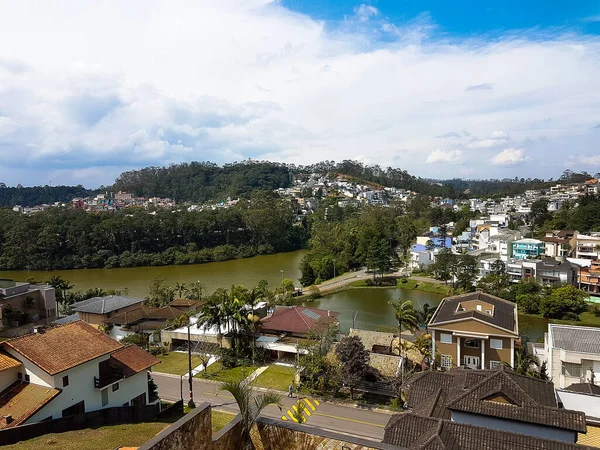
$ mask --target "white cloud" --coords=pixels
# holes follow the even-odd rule
[[[429,164],[444,162],[452,164],[457,164],[463,162],[463,154],[461,150],[446,150],[436,149],[429,154],[425,162]]]
[[[502,148],[525,149],[537,164],[517,175],[555,177],[563,170],[565,147],[573,154],[591,158],[597,150],[597,131],[589,128],[600,100],[600,38],[573,34],[548,38],[518,33],[490,41],[473,37],[460,41],[439,39],[427,14],[405,23],[392,23],[373,7],[361,5],[350,19],[328,24],[285,9],[279,1],[263,0],[143,0],[92,2],[65,0],[61,3],[0,0],[0,10],[11,12],[0,16],[0,41],[13,43],[0,48],[0,180],[12,184],[47,183],[53,172],[60,171],[63,182],[78,182],[84,172],[87,186],[111,183],[115,166],[126,168],[193,160],[210,160],[221,163],[250,158],[265,158],[302,164],[366,154],[373,164],[394,165],[423,177],[448,177],[443,164],[423,164],[423,156],[437,148],[426,160],[462,162],[461,170],[476,177],[496,176],[501,168],[480,162]]]
[[[584,170],[588,165],[595,166],[600,166],[600,155],[576,155],[568,158],[567,165],[571,166],[574,164],[579,165],[583,165]]]
[[[499,166],[510,166],[522,163],[528,159],[524,154],[523,149],[508,148],[495,155],[492,159],[492,164]]]

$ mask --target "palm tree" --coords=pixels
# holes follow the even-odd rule
[[[281,411],[281,396],[271,391],[255,394],[249,384],[244,382],[244,378],[240,378],[226,382],[222,385],[221,390],[229,392],[234,398],[239,408],[241,417],[240,426],[241,440],[243,444],[242,450],[251,450],[255,448],[250,435],[251,431],[262,411],[269,405],[277,405]]]
[[[64,311],[64,303],[66,299],[66,292],[74,287],[69,281],[62,279],[62,277],[54,275],[46,282],[55,289],[56,293],[56,298],[59,303],[59,305]],[[59,313],[60,316],[60,310]]]
[[[179,294],[179,298],[183,298],[184,294],[187,290],[186,284],[184,283],[179,283],[179,282],[175,284],[175,289],[178,293]]]
[[[198,328],[202,327],[206,330],[215,327],[217,330],[217,340],[222,348],[222,335],[221,330],[224,324],[227,323],[227,319],[224,315],[220,305],[211,302],[206,304],[201,311],[200,315],[196,324]]]
[[[413,331],[418,328],[418,322],[417,313],[414,308],[412,301],[408,300],[401,303],[400,300],[395,302],[391,302],[391,304],[395,309],[395,316],[398,323],[398,336],[400,344],[402,343],[402,339],[401,335],[403,326],[408,330]],[[402,383],[404,380],[404,371],[406,358],[405,355],[405,349],[401,347],[402,349],[402,356],[403,360],[402,367]]]

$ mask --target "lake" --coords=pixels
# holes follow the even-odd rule
[[[104,269],[90,269],[43,271],[0,271],[0,278],[6,278],[23,281],[32,276],[37,281],[46,281],[54,275],[60,276],[73,284],[76,290],[83,290],[93,287],[97,287],[105,289],[128,289],[128,295],[139,297],[146,297],[150,283],[154,277],[161,276],[166,279],[166,283],[173,286],[177,283],[191,283],[199,281],[204,285],[209,293],[220,287],[230,288],[232,284],[240,284],[249,287],[255,286],[261,279],[267,279],[271,288],[278,286],[283,276],[292,279],[297,285],[300,275],[299,264],[306,251],[298,251],[271,255],[263,255],[249,258],[202,264],[190,265]]]

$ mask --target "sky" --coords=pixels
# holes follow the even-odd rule
[[[253,159],[308,164],[324,160],[356,159],[367,164],[398,167],[425,178],[451,178],[558,177],[566,168],[600,173],[600,0],[557,1],[509,0],[382,0],[366,3],[336,0],[139,0],[94,2],[77,0],[0,1],[0,180],[9,185],[80,184],[92,188],[111,183],[124,170],[196,160],[223,163]]]

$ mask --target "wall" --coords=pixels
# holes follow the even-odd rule
[[[514,335],[502,329],[471,319],[471,320],[447,324],[434,325],[432,328],[441,330],[443,329],[452,331],[469,333],[468,332],[482,333],[492,335],[509,337]]]
[[[566,391],[558,389],[556,392],[560,402],[563,404],[564,408],[584,412],[587,416],[595,418],[600,418],[600,396]]]
[[[41,369],[36,365],[28,359],[8,346],[3,346],[3,349],[12,356],[17,359],[22,363],[22,367],[19,371],[23,372],[30,377],[29,382],[43,386],[54,387],[53,377]],[[22,379],[25,380],[25,377]]]
[[[22,367],[16,367],[14,368],[8,369],[0,372],[0,392],[4,391],[8,387],[12,384],[19,380],[17,376],[18,372],[22,372]]]
[[[572,443],[576,442],[577,433],[572,431],[508,420],[500,419],[492,417],[455,411],[451,411],[451,420],[461,423],[476,425],[491,429],[499,430],[556,440]]]

